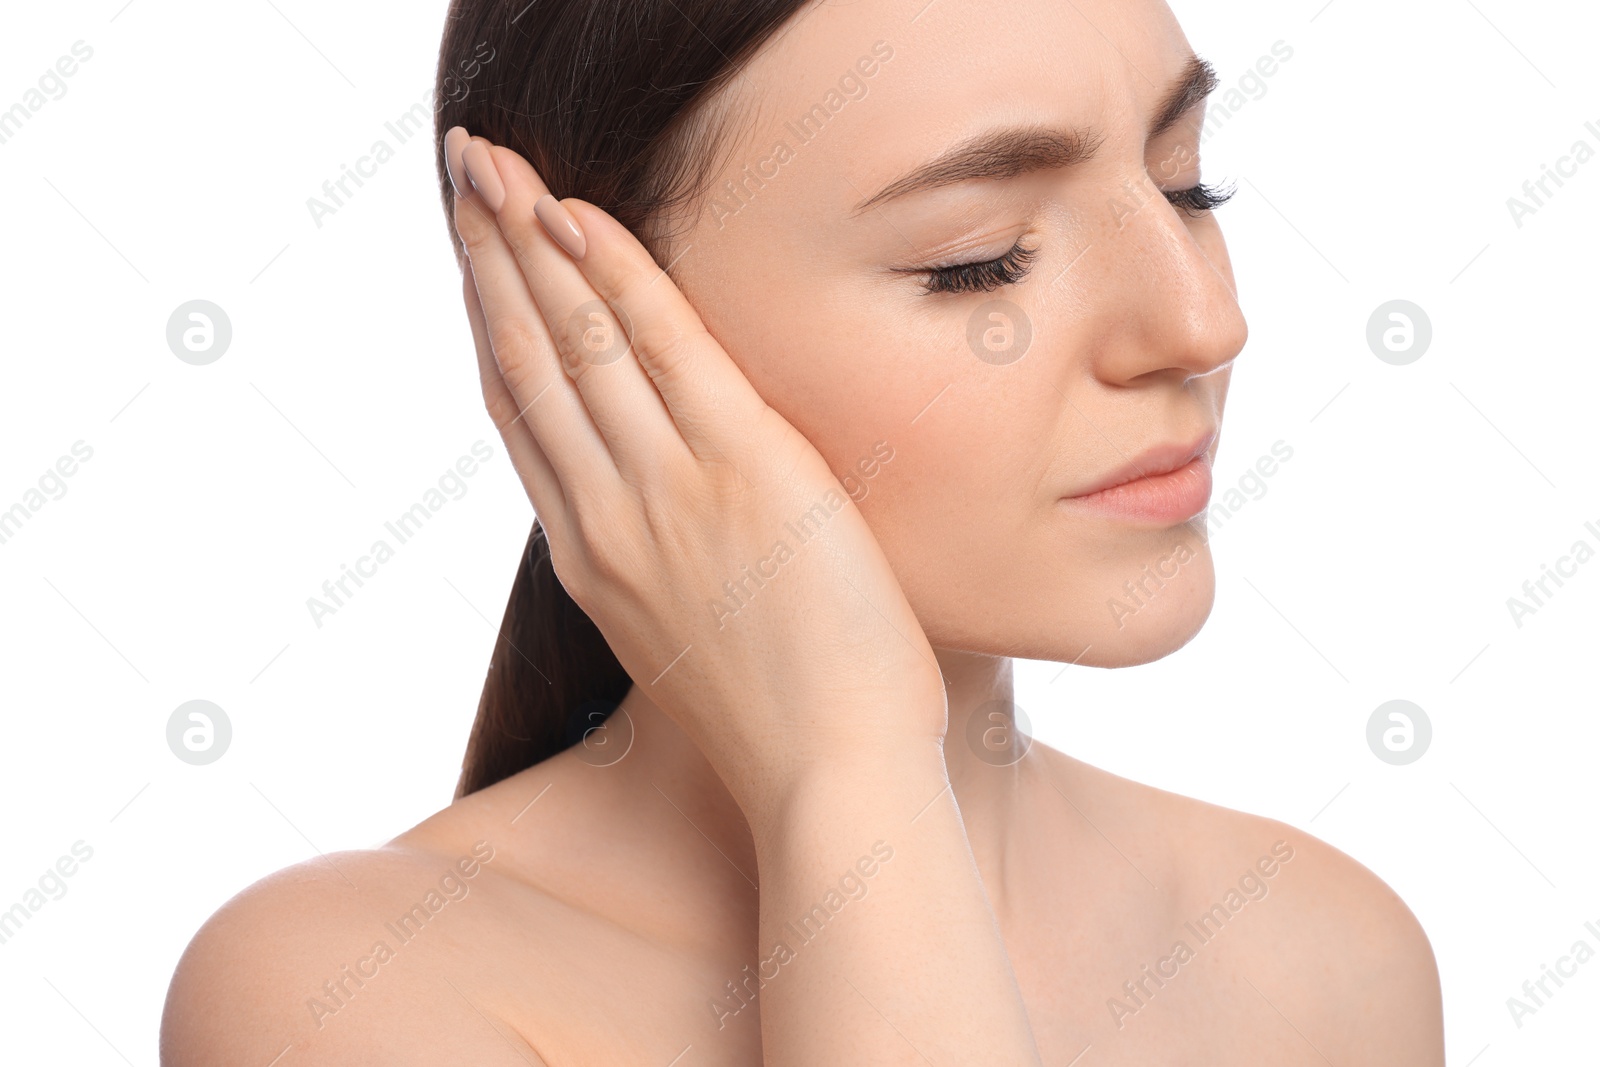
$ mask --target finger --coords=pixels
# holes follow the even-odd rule
[[[534,439],[501,376],[493,354],[483,310],[469,264],[463,274],[463,297],[475,344],[485,405],[506,446],[508,455],[526,489],[535,512],[547,529],[560,529],[565,523],[565,501],[561,486],[549,461]]]
[[[548,194],[547,186],[526,160],[512,149],[496,146],[489,150],[505,197],[496,214],[502,230],[523,269],[535,303],[540,307],[567,374],[571,377],[625,480],[632,471],[652,476],[668,449],[687,451],[656,388],[630,352],[631,324],[614,310],[589,283],[580,268],[536,216],[535,205]]]
[[[594,290],[632,327],[632,346],[638,361],[649,376],[690,448],[700,457],[738,447],[768,407],[737,365],[707,329],[697,311],[633,233],[599,207],[573,197],[560,202],[584,234],[585,250],[577,264]]]
[[[569,496],[577,485],[586,483],[593,488],[604,484],[608,473],[615,480],[617,469],[574,384],[561,367],[554,343],[517,260],[479,195],[455,201],[457,229],[468,252],[473,280],[484,314],[489,343],[497,368],[516,408]]]

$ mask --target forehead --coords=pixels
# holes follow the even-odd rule
[[[767,42],[729,87],[730,140],[695,226],[698,239],[715,243],[734,227],[746,234],[810,225],[835,225],[857,203],[953,144],[997,124],[1031,120],[1066,127],[1092,126],[1106,135],[1108,151],[1142,143],[1145,123],[1191,51],[1163,0],[862,0],[809,5]]]

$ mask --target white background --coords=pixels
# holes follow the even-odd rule
[[[532,513],[483,410],[426,136],[411,141],[319,229],[305,203],[430,90],[444,4],[108,2],[12,5],[0,43],[0,109],[11,107],[79,39],[95,54],[0,152],[5,222],[0,317],[0,509],[12,506],[80,439],[94,454],[0,551],[2,910],[81,839],[94,855],[0,952],[1,1056],[8,1061],[152,1065],[165,984],[188,937],[225,898],[266,873],[321,852],[374,846],[448,803],[505,596]],[[1219,495],[1281,438],[1295,455],[1215,537],[1219,600],[1201,636],[1164,662],[1117,672],[1019,663],[1019,702],[1045,742],[1132,779],[1305,827],[1376,870],[1411,905],[1431,937],[1443,975],[1450,1063],[1488,1066],[1592,1061],[1600,1003],[1600,960],[1587,965],[1518,1029],[1505,1000],[1600,922],[1600,863],[1595,854],[1597,560],[1517,628],[1505,602],[1581,537],[1600,549],[1595,447],[1597,159],[1518,228],[1505,202],[1581,139],[1600,150],[1593,6],[1487,0],[1184,0],[1176,5],[1192,41],[1232,86],[1281,39],[1294,55],[1206,144],[1207,175],[1241,185],[1223,215],[1252,332],[1236,371],[1217,477]],[[305,604],[481,438],[495,457],[335,615],[314,626]],[[1433,321],[1433,347],[1408,367],[1381,363],[1364,340],[1372,310],[1396,297],[1417,302]],[[224,307],[235,335],[224,358],[200,368],[176,360],[164,337],[172,310],[197,297]],[[167,750],[168,715],[196,697],[224,707],[235,736],[220,762],[194,768]],[[1435,736],[1419,762],[1391,767],[1367,749],[1368,715],[1394,697],[1425,708]]]

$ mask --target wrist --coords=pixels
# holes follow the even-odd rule
[[[949,787],[942,743],[935,739],[903,741],[888,749],[854,746],[764,777],[739,800],[759,851],[771,844],[801,837],[832,836],[833,831],[855,826],[907,826],[932,801]]]

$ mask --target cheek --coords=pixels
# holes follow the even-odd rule
[[[870,494],[890,471],[912,465],[903,459],[914,443],[922,449],[930,437],[922,429],[929,403],[939,396],[935,409],[959,389],[948,355],[906,336],[882,310],[843,305],[788,287],[757,283],[743,287],[742,297],[724,300],[704,318],[760,396],[815,446],[841,481],[852,475],[864,479]]]
[[[1014,543],[1039,505],[1043,471],[1060,446],[1064,354],[1039,341],[1019,363],[1001,367],[980,360],[970,347],[964,305],[920,306],[869,286],[810,285],[804,276],[774,274],[768,266],[781,255],[742,261],[737,281],[729,274],[690,299],[758,393],[817,449],[866,518],[904,582],[914,584],[921,570],[947,571],[953,542]]]
[[[1041,345],[1013,366],[994,366],[975,357],[967,341],[964,315],[939,312],[890,313],[858,296],[834,301],[784,291],[782,300],[768,298],[756,284],[744,299],[725,302],[716,332],[761,397],[815,446],[883,540],[904,540],[904,535],[948,524],[959,505],[962,522],[993,536],[1026,520],[1022,512],[1038,502],[1038,483],[1060,446],[1062,357]]]

